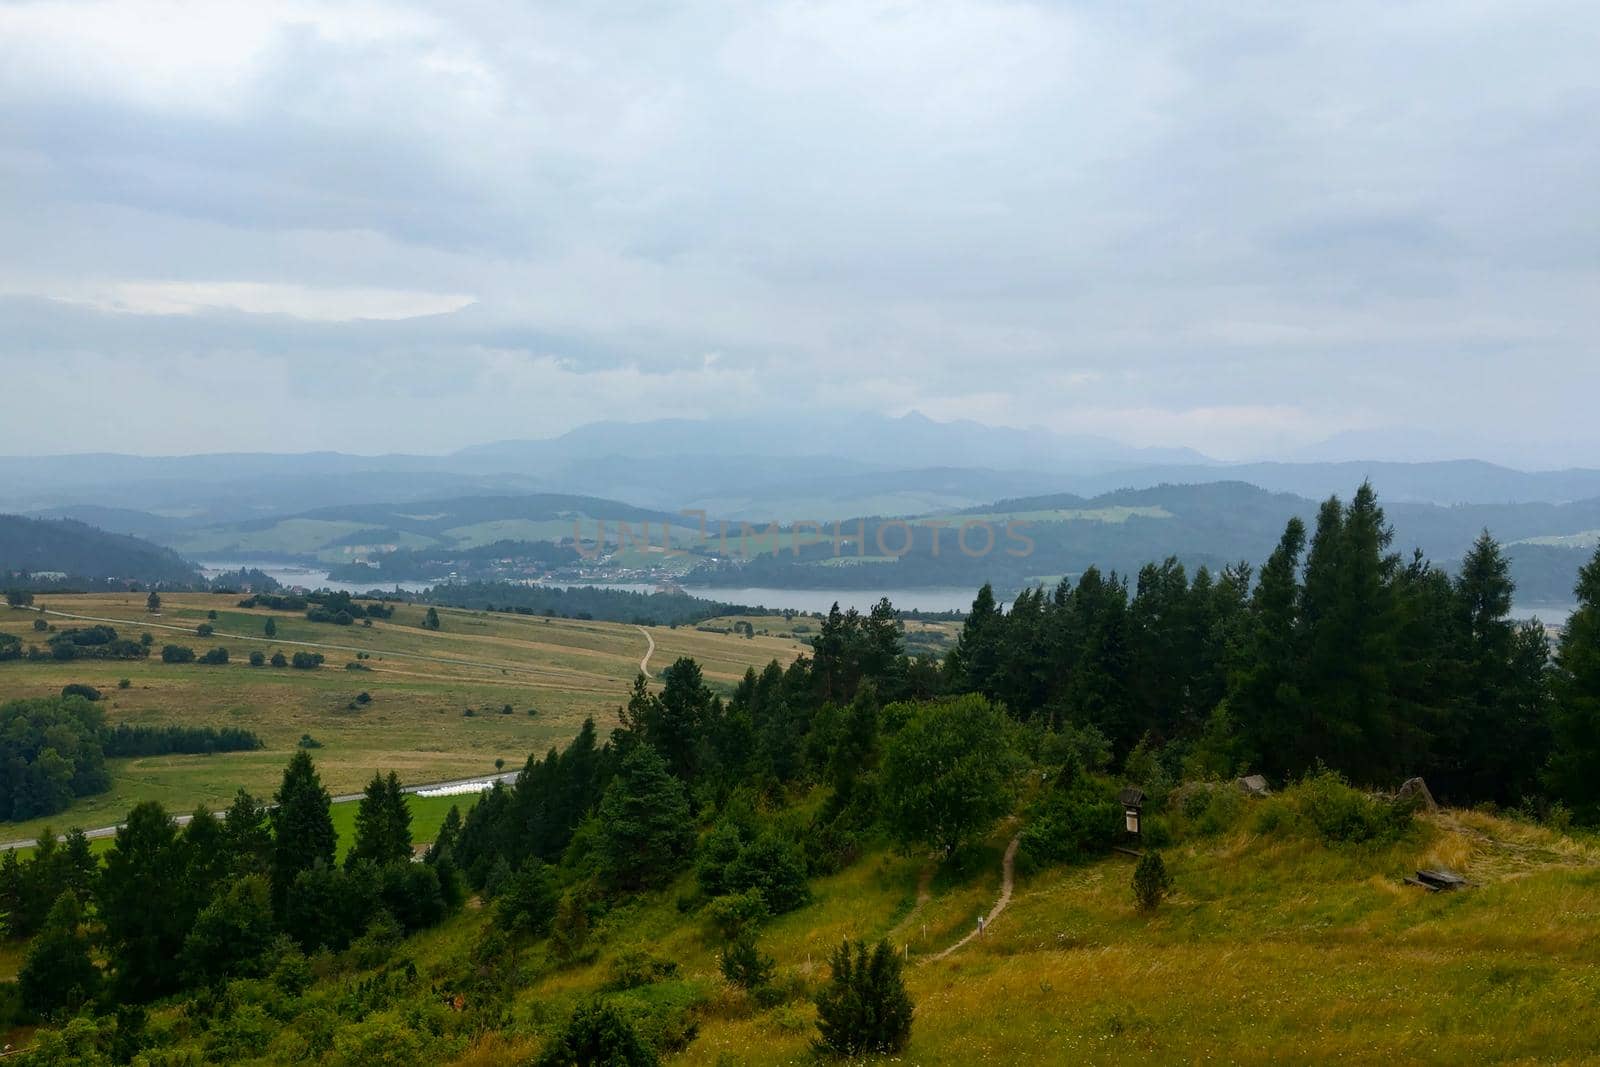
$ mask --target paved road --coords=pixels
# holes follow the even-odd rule
[[[488,784],[498,781],[509,782],[516,777],[518,771],[505,771],[497,774],[403,786],[402,792],[415,794],[425,790],[443,789],[469,785],[480,782]],[[85,831],[85,835],[89,840],[114,836],[123,824],[117,824]],[[0,843],[0,851],[35,847],[38,843],[36,837]],[[345,803],[360,800],[364,793],[348,793],[331,797],[331,803]],[[180,826],[185,825],[192,820],[192,815],[179,815],[173,820]],[[57,841],[65,840],[65,835],[57,835]]]

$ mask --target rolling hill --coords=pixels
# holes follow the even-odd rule
[[[174,551],[128,535],[113,534],[74,520],[48,520],[0,514],[0,575],[21,573],[57,573],[81,580],[190,584],[202,581],[197,569]]]

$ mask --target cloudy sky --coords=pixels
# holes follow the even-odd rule
[[[0,390],[0,451],[441,450],[497,438],[547,436],[590,420],[855,410],[1053,427],[1147,445],[1187,445],[1224,458],[1318,454],[1314,443],[1342,434],[1347,448],[1466,452],[1533,465],[1600,462],[1600,10],[1591,0],[1298,3],[527,3],[442,5],[0,1]]]

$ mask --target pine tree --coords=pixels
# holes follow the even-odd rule
[[[250,875],[222,887],[208,905],[200,911],[184,942],[181,964],[187,981],[198,984],[223,978],[259,975],[263,970],[265,956],[275,936],[269,884],[261,875]]]
[[[160,597],[153,589],[149,594],[146,602],[147,612],[152,613],[156,613],[160,611],[162,602]]]
[[[38,1015],[47,1016],[58,1011],[73,1012],[93,998],[101,983],[101,974],[92,961],[90,940],[82,928],[82,913],[76,895],[65,891],[51,907],[40,932],[30,945],[18,976],[18,988],[24,1007]]]
[[[754,930],[746,927],[724,946],[719,962],[720,969],[725,979],[734,985],[746,990],[756,990],[766,986],[771,982],[776,960],[760,951]]]
[[[1554,727],[1556,741],[1548,772],[1549,787],[1571,808],[1578,819],[1589,824],[1600,822],[1600,761],[1600,548],[1581,570],[1575,590],[1578,608],[1570,617],[1559,644],[1554,679],[1555,704]]]
[[[636,1032],[626,1016],[617,1009],[598,999],[578,1006],[562,1033],[555,1037],[536,1062],[538,1067],[654,1067],[660,1061],[649,1045]]]
[[[434,631],[440,630],[440,618],[435,607],[431,606],[426,611],[423,622],[423,628]]]
[[[819,1052],[845,1058],[900,1052],[909,1041],[914,1009],[904,985],[901,956],[883,939],[870,951],[861,940],[853,946],[847,939],[830,957],[830,980],[816,995],[819,1035],[815,1045]]]
[[[355,840],[346,857],[346,866],[365,860],[380,865],[408,862],[412,854],[411,816],[404,792],[396,774],[392,771],[385,777],[376,773],[369,783],[359,804],[355,822]]]
[[[1228,704],[1238,723],[1248,759],[1255,768],[1277,777],[1304,769],[1293,753],[1292,744],[1299,731],[1302,704],[1298,686],[1301,672],[1301,589],[1297,573],[1306,535],[1304,525],[1297,516],[1290,519],[1276,548],[1261,571],[1259,583],[1251,599],[1241,666],[1231,677]]]
[[[241,787],[223,818],[223,836],[232,872],[236,875],[265,873],[269,867],[273,844],[267,807]]]
[[[108,954],[124,999],[147,999],[177,987],[179,975],[178,957],[197,907],[189,890],[189,863],[175,824],[159,803],[146,801],[133,808],[107,854],[99,886],[99,912],[104,928]]]
[[[599,811],[598,858],[601,877],[614,889],[635,890],[661,884],[682,866],[693,845],[694,829],[683,784],[669,773],[666,763],[651,745],[639,743],[628,753],[605,792]]]
[[[270,869],[275,912],[280,915],[295,879],[301,872],[332,864],[337,840],[330,815],[330,797],[322,785],[309,754],[302,750],[294,755],[287,766],[271,814],[273,833],[273,849]]]
[[[1158,851],[1151,850],[1144,853],[1135,867],[1132,879],[1132,888],[1135,900],[1140,909],[1147,912],[1157,909],[1171,889],[1171,878],[1161,855]]]
[[[269,638],[275,637],[277,633],[277,627],[276,620],[269,616],[265,621],[263,628],[264,635]]]

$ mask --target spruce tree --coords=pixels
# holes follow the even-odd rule
[[[683,784],[669,773],[666,763],[650,744],[638,744],[626,755],[602,798],[599,811],[598,856],[601,877],[613,889],[632,891],[661,884],[681,867],[693,846],[694,829]]]
[[[74,1012],[95,996],[102,978],[92,959],[90,940],[82,928],[82,912],[76,895],[65,891],[51,907],[40,932],[30,944],[18,977],[18,988],[24,1007],[36,1014],[47,1017],[57,1011]]]
[[[268,617],[265,621],[263,628],[264,635],[269,638],[275,637],[277,633],[277,625],[274,618]]]
[[[1593,558],[1580,570],[1575,592],[1578,607],[1568,621],[1559,644],[1554,677],[1555,709],[1554,720],[1555,746],[1548,772],[1549,787],[1569,806],[1580,821],[1590,824],[1600,822],[1600,731],[1600,548]]]
[[[189,863],[175,824],[159,803],[147,801],[134,806],[107,855],[99,886],[99,913],[104,929],[107,952],[124,999],[145,1000],[177,987],[179,975],[178,957],[197,907],[190,892]]]
[[[241,787],[223,818],[223,836],[231,868],[235,875],[265,873],[269,867],[273,844],[267,807]]]
[[[358,807],[355,823],[355,839],[346,857],[346,866],[366,860],[379,865],[409,861],[412,849],[409,806],[397,776],[392,770],[386,777],[376,773],[367,786]]]
[[[275,796],[276,807],[272,811],[273,847],[270,871],[275,912],[280,915],[295,879],[301,872],[332,864],[336,845],[336,834],[331,820],[329,795],[322,785],[309,754],[303,750],[293,756],[286,767],[281,785]]]
[[[901,957],[884,939],[870,950],[862,940],[853,945],[847,940],[830,956],[830,979],[816,996],[819,1036],[816,1042],[817,1051],[844,1059],[876,1054],[892,1054],[903,1050],[909,1040],[914,1010],[904,984]]]

